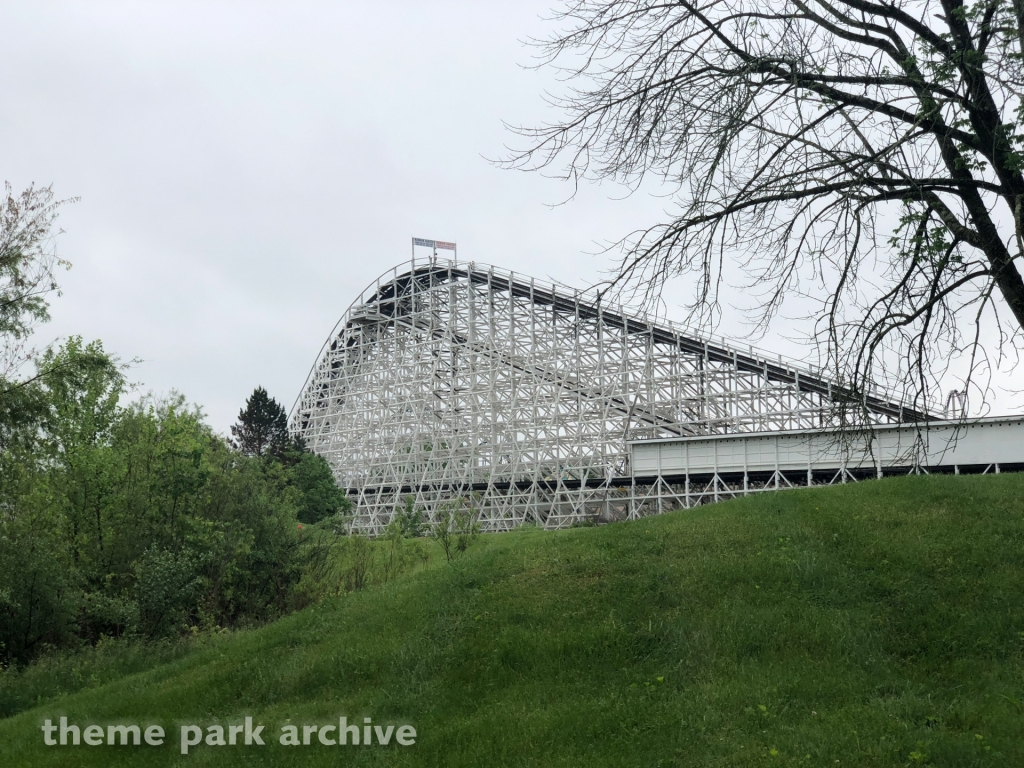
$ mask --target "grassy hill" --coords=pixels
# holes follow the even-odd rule
[[[8,704],[37,692],[35,706],[0,721],[0,764],[7,766],[233,765],[486,766],[993,766],[1024,765],[1024,474],[974,477],[912,477],[766,495],[625,524],[552,533],[532,530],[487,537],[452,566],[441,564],[389,585],[329,600],[257,631],[237,633],[180,648],[110,650],[78,692],[52,698],[44,668],[4,680]],[[280,746],[281,725],[336,723],[341,714],[353,722],[412,724],[418,733],[414,746],[310,746]],[[64,715],[77,724],[158,723],[168,732],[164,746],[44,746],[40,724]],[[183,757],[177,744],[180,723],[233,725],[247,716],[264,725],[265,746],[195,746]]]

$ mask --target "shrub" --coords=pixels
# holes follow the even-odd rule
[[[478,513],[471,500],[465,497],[457,497],[443,504],[438,511],[438,518],[431,527],[431,535],[444,551],[447,561],[451,562],[462,555],[479,534],[480,528]]]

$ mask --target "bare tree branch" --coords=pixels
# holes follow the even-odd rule
[[[796,0],[770,5],[750,0],[570,0],[557,17],[564,28],[540,45],[542,66],[558,66],[567,79],[566,92],[553,100],[563,119],[537,128],[515,129],[526,144],[508,155],[505,166],[524,169],[551,169],[565,179],[611,179],[637,188],[650,175],[676,190],[670,218],[622,239],[623,253],[602,287],[657,303],[669,281],[687,275],[695,288],[686,305],[694,320],[711,321],[721,310],[721,291],[738,289],[760,298],[752,319],[763,330],[794,294],[811,303],[808,335],[840,380],[865,390],[875,381],[889,380],[917,404],[935,402],[939,380],[957,355],[969,362],[962,389],[969,390],[976,367],[994,359],[978,346],[994,335],[998,344],[1018,349],[1024,337],[1024,280],[1021,276],[1024,190],[1024,1],[984,0],[968,5],[956,0]]]

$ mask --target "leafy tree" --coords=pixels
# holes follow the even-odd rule
[[[223,441],[214,438],[205,457],[211,470],[210,480],[202,488],[203,499],[185,543],[201,552],[204,565],[204,588],[195,622],[224,626],[245,626],[272,619],[286,612],[291,605],[292,591],[300,577],[303,558],[299,540],[296,494],[288,485],[281,465],[254,457],[241,461]]]
[[[14,195],[10,183],[5,183],[5,194],[0,203],[0,355],[0,378],[8,378],[27,357],[22,356],[23,344],[39,322],[49,320],[47,294],[58,290],[54,272],[59,267],[69,268],[68,262],[58,258],[53,247],[55,233],[52,228],[60,206],[66,201],[55,201],[51,187],[38,188],[31,186],[18,196]]]
[[[125,383],[118,367],[110,358],[106,367],[62,365],[35,385],[42,403],[38,442],[32,446],[18,445],[0,455],[0,653],[0,663],[28,660],[45,647],[130,633],[151,637],[177,633],[190,627],[245,626],[269,620],[291,609],[306,554],[300,544],[297,514],[302,495],[293,485],[289,468],[280,462],[238,454],[204,422],[202,412],[177,395],[120,406]],[[40,361],[47,365],[87,355],[95,359],[104,354],[99,343],[86,345],[76,338]]]
[[[312,524],[335,515],[351,515],[353,504],[343,489],[339,488],[329,464],[322,456],[306,451],[299,452],[290,468],[291,482],[301,495],[298,504],[298,520],[305,524]]]
[[[260,388],[250,399],[236,435],[248,455],[239,455],[205,423],[202,412],[178,395],[123,405],[127,389],[122,365],[96,343],[72,336],[62,346],[35,353],[24,346],[35,325],[47,319],[46,293],[56,290],[53,270],[64,264],[52,250],[52,225],[58,208],[49,189],[30,189],[16,200],[8,185],[6,200],[0,201],[0,613],[0,666],[28,661],[46,649],[128,633],[151,637],[176,633],[195,626],[243,626],[272,619],[293,607],[301,569],[308,556],[299,542],[297,513],[312,517],[347,508],[324,460],[288,443],[284,411]],[[23,363],[35,361],[35,374],[18,377]]]
[[[34,656],[47,646],[58,647],[74,637],[78,613],[81,606],[81,591],[76,570],[61,532],[61,521],[56,509],[48,503],[48,490],[38,471],[28,463],[12,462],[9,454],[0,458],[0,561],[0,665]]]
[[[537,129],[520,129],[528,144],[507,160],[513,167],[554,170],[569,181],[612,179],[636,187],[651,175],[673,189],[674,205],[664,220],[622,239],[623,255],[602,287],[658,301],[668,281],[683,275],[696,290],[688,300],[691,323],[715,323],[733,289],[762,330],[784,307],[803,316],[821,357],[858,392],[885,378],[926,404],[951,358],[960,357],[965,382],[978,382],[977,366],[990,364],[982,340],[994,339],[1013,364],[1024,339],[1024,28],[1024,5],[1016,0],[894,0],[815,0],[768,3],[751,0],[570,0],[559,16],[563,28],[541,43],[542,64],[560,66],[569,86],[556,102],[564,117]]]
[[[298,519],[304,524],[313,524],[331,516],[351,514],[352,504],[344,491],[338,487],[330,466],[324,458],[309,451],[301,437],[290,438],[287,429],[287,417],[283,408],[261,387],[257,387],[239,414],[239,422],[231,428],[235,446],[249,456],[268,457],[285,468],[283,481],[298,491]]]
[[[135,596],[137,607],[139,631],[147,636],[164,636],[180,630],[187,621],[189,612],[203,585],[198,573],[198,564],[188,550],[175,553],[169,550],[149,549],[135,563]]]
[[[281,455],[289,443],[286,412],[275,399],[271,398],[263,387],[257,387],[247,400],[245,408],[240,410],[237,423],[230,428],[236,447],[243,453],[250,456]]]
[[[39,386],[33,386],[36,382],[13,382],[0,379],[0,456],[18,446],[24,448],[33,445],[38,435],[37,425],[43,414],[44,404]]]
[[[47,295],[58,290],[55,273],[60,268],[69,268],[69,263],[58,257],[53,244],[56,234],[52,229],[60,206],[67,201],[55,201],[51,187],[38,188],[31,186],[16,197],[9,183],[5,183],[5,192],[0,201],[0,453],[21,441],[31,441],[35,434],[34,426],[40,414],[41,401],[32,385],[49,372],[45,367],[38,369],[35,375],[26,379],[18,377],[19,370],[36,355],[25,346],[38,324],[49,319]]]
[[[49,484],[60,510],[74,562],[84,560],[90,564],[87,570],[96,569],[95,577],[101,579],[109,563],[105,545],[106,519],[110,514],[112,497],[117,494],[118,478],[108,450],[119,401],[124,391],[125,379],[115,360],[106,355],[99,341],[85,345],[80,337],[72,337],[58,351],[48,351],[38,363],[39,368],[50,372],[42,381],[45,400],[40,451],[49,464]]]
[[[47,351],[37,362],[37,370],[47,373],[17,388],[21,397],[31,393],[34,410],[30,440],[10,443],[0,457],[0,509],[0,550],[0,593],[7,597],[0,613],[0,660],[34,654],[42,644],[57,645],[79,631],[82,617],[96,611],[110,615],[112,606],[99,595],[92,601],[88,579],[103,571],[104,540],[116,481],[104,452],[109,445],[111,424],[124,381],[119,367],[97,343],[86,345],[76,336],[59,349]]]

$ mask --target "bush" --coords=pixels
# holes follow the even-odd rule
[[[353,505],[344,491],[338,487],[329,464],[322,456],[309,452],[301,452],[290,470],[292,482],[300,494],[298,505],[298,520],[305,524],[313,524],[337,514],[349,515]]]
[[[448,563],[462,556],[480,532],[480,524],[478,520],[478,513],[470,498],[458,497],[442,504],[438,512],[438,518],[431,527],[431,534],[441,547]]]
[[[409,538],[416,538],[424,535],[428,530],[422,509],[415,508],[415,501],[413,496],[409,495],[404,498],[403,505],[395,510],[393,521],[398,527],[402,536]]]
[[[339,509],[348,504],[319,457],[304,453],[293,466],[236,453],[205,422],[202,412],[178,395],[120,406],[126,385],[116,365],[95,365],[103,348],[75,339],[43,360],[55,372],[34,384],[39,416],[33,441],[14,445],[0,456],[0,663],[22,663],[36,656],[43,647],[66,647],[130,633],[149,638],[170,636],[192,627],[245,626],[275,618],[291,608],[302,565],[297,527],[299,510]],[[89,365],[77,365],[79,357],[88,357]]]
[[[176,554],[166,550],[148,549],[136,564],[135,600],[137,605],[137,628],[144,636],[157,637],[170,635],[183,629],[202,586],[197,560],[189,551],[183,551]]]
[[[51,527],[30,513],[19,514],[19,509],[0,518],[0,603],[0,666],[29,658],[45,647],[60,646],[73,636],[82,599],[76,572],[68,561],[67,553]]]

